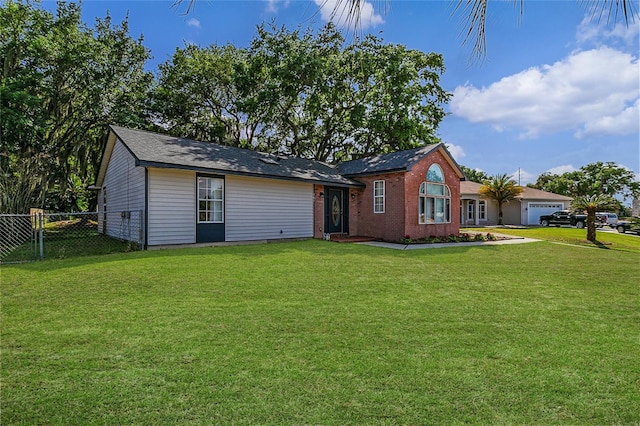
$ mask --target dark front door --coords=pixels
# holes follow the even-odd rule
[[[197,194],[198,206],[196,232],[196,243],[225,241],[224,198],[224,192],[225,184],[224,177],[220,176],[214,176],[198,175],[197,180]]]
[[[325,219],[324,228],[326,233],[348,233],[348,207],[347,198],[348,190],[339,188],[325,188],[325,201],[324,205],[325,209]]]

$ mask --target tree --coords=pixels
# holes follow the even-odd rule
[[[489,177],[484,171],[476,169],[472,169],[465,166],[461,165],[461,168],[467,179],[473,182],[479,183],[483,183],[484,181],[489,179]]]
[[[625,199],[636,197],[640,197],[640,183],[636,178],[632,171],[616,164],[612,162],[598,162],[588,164],[580,168],[579,172],[583,175],[578,184],[576,195],[586,195],[603,194],[610,197],[619,196]]]
[[[383,44],[381,39],[371,36],[347,44],[333,24],[329,23],[317,32],[296,30],[290,31],[283,27],[260,25],[249,49],[237,49],[230,46],[201,48],[194,46],[176,50],[172,60],[160,66],[160,80],[154,91],[152,106],[156,120],[164,124],[175,135],[332,162],[410,148],[437,141],[436,131],[445,114],[443,106],[451,96],[439,86],[439,79],[444,70],[442,55],[411,50],[399,45]]]
[[[484,181],[482,186],[480,187],[479,192],[482,196],[496,201],[498,205],[498,224],[503,225],[503,212],[502,207],[504,203],[514,200],[519,195],[523,192],[523,188],[520,186],[506,174],[495,175]]]
[[[587,215],[586,226],[587,224],[587,241],[596,242],[596,212],[600,210],[607,210],[618,204],[611,196],[604,194],[593,194],[591,195],[582,195],[577,197],[572,200],[572,206],[575,210],[586,211]]]
[[[620,197],[624,200],[635,197],[640,197],[640,182],[637,181],[634,172],[612,162],[595,162],[582,167],[578,170],[557,175],[549,173],[543,173],[531,187],[571,197],[588,196],[598,194],[603,194],[612,198]]]
[[[195,45],[190,45],[185,48],[177,48],[171,60],[159,66],[158,82],[152,93],[150,107],[154,112],[157,122],[172,135],[236,146],[251,147],[254,143],[254,136],[261,121],[258,115],[247,114],[243,109],[243,100],[238,90],[238,77],[236,71],[246,60],[246,51],[230,45],[202,48]]]
[[[581,173],[577,171],[568,172],[558,175],[546,172],[538,176],[536,182],[527,184],[528,187],[534,188],[553,193],[570,197],[577,195],[577,182],[579,182],[582,177]]]
[[[0,10],[0,61],[3,65],[0,87],[0,134],[2,146],[0,153],[0,212],[24,213],[31,207],[54,209],[82,209],[88,206],[91,195],[85,189],[93,180],[95,167],[101,154],[106,126],[111,123],[141,127],[146,122],[144,103],[153,76],[144,70],[144,64],[149,57],[147,49],[129,36],[127,20],[118,25],[112,25],[110,17],[97,20],[94,30],[89,28],[80,20],[80,8],[77,4],[59,2],[56,16],[38,8],[33,4],[8,1]]]

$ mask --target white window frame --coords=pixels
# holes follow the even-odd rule
[[[197,217],[198,223],[224,223],[224,199],[225,183],[223,178],[210,177],[206,176],[198,176],[197,181],[198,213]],[[214,187],[213,182],[220,183],[220,188]],[[217,212],[220,216],[218,220],[215,217]],[[203,188],[200,184],[207,183],[207,185]],[[205,219],[202,218],[204,213]]]
[[[434,163],[428,169],[425,181],[421,183],[419,188],[418,219],[418,224],[444,224],[451,223],[451,195],[449,187],[446,184],[442,170],[438,164]],[[429,180],[430,175],[438,179]]]
[[[486,200],[479,200],[478,203],[478,219],[482,221],[486,221],[487,220],[486,211],[486,204],[487,206]]]
[[[467,204],[467,220],[474,220],[475,214],[475,202],[474,200],[470,200]]]
[[[380,214],[385,213],[385,180],[377,180],[373,182],[373,212],[376,214]]]

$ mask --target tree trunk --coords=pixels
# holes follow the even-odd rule
[[[595,209],[588,209],[587,212],[586,224],[587,228],[587,240],[596,243],[596,225],[595,227],[596,214]]]
[[[498,225],[503,225],[503,216],[502,203],[499,203],[498,208]]]

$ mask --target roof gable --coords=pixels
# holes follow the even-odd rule
[[[336,166],[339,172],[346,176],[353,177],[360,175],[368,175],[386,172],[401,171],[408,171],[416,164],[435,151],[440,151],[459,177],[463,179],[464,175],[459,166],[448,151],[443,143],[439,143],[386,154],[382,154],[341,163]]]

